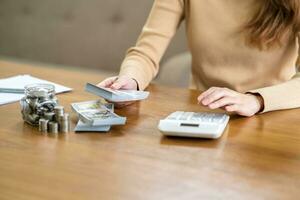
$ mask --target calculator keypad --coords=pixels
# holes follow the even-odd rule
[[[224,122],[226,119],[226,114],[212,113],[198,112],[200,113],[192,112],[186,112],[178,111],[173,113],[166,118],[169,120],[177,120],[188,121],[196,123],[216,123],[220,124]]]

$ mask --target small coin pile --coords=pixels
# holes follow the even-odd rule
[[[39,130],[40,132],[49,133],[53,133],[55,134],[60,132],[63,133],[68,133],[70,130],[70,116],[69,114],[64,112],[64,107],[59,105],[58,105],[54,107],[54,112],[48,113],[41,118],[39,120]]]

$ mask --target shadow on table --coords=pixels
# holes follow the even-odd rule
[[[218,139],[214,139],[192,138],[179,137],[167,136],[162,136],[160,143],[163,145],[170,145],[190,147],[214,148],[218,148],[223,147],[226,145],[227,141],[233,138],[237,137],[245,132],[245,130],[249,131],[250,130],[258,130],[262,132],[264,128],[264,119],[260,116],[255,116],[250,118],[238,116],[236,115],[231,115],[230,117],[230,121],[225,130],[222,136]]]
[[[205,148],[221,148],[225,146],[228,136],[229,129],[227,126],[222,136],[218,139],[214,139],[198,138],[179,137],[175,136],[162,136],[160,142],[160,144],[170,146],[178,146],[191,147],[200,148],[198,147]]]

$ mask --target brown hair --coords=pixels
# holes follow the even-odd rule
[[[245,29],[248,34],[247,41],[251,46],[255,46],[261,49],[268,49],[275,46],[281,46],[283,39],[293,37],[294,39],[300,28],[300,0],[262,0],[260,7],[257,12],[251,20],[246,24]]]

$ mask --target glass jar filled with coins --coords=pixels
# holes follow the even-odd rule
[[[55,116],[54,108],[58,105],[58,101],[55,95],[55,89],[54,85],[48,84],[30,84],[32,85],[27,85],[25,88],[25,95],[21,100],[20,102],[21,106],[21,111],[23,119],[28,123],[35,126],[39,125],[39,121],[41,118],[50,120],[51,121]]]

